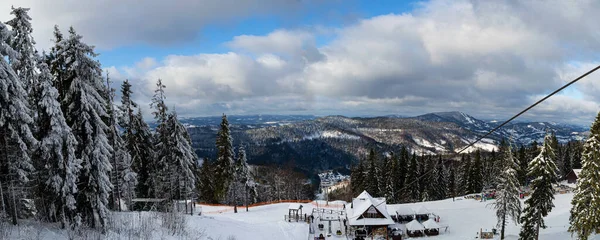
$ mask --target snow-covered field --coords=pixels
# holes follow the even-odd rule
[[[115,222],[107,235],[102,235],[89,232],[85,234],[85,238],[78,239],[221,239],[279,239],[304,240],[308,239],[309,224],[304,223],[284,222],[284,215],[288,213],[288,202],[250,208],[250,212],[245,212],[245,208],[240,208],[237,214],[229,207],[199,205],[203,212],[202,216],[185,216],[184,224],[186,228],[181,233],[173,235],[161,222],[164,217],[154,213],[114,213]],[[490,205],[493,201],[482,202],[470,199],[464,199],[456,198],[456,202],[450,199],[440,201],[395,205],[388,205],[388,212],[394,212],[396,208],[405,207],[416,208],[423,205],[441,218],[440,225],[449,225],[448,232],[441,231],[441,235],[434,237],[427,237],[427,239],[453,240],[458,239],[475,239],[477,233],[480,229],[487,230],[494,228],[496,221],[495,213]],[[545,220],[548,228],[542,229],[540,239],[547,240],[558,240],[573,239],[567,231],[572,194],[558,194],[554,202],[555,207]],[[30,222],[18,229],[14,228],[7,239],[65,239],[74,234],[60,230],[55,226]],[[506,230],[507,239],[518,239],[519,227],[511,223]],[[303,212],[310,214],[316,206],[315,202],[303,204]],[[330,209],[342,210],[342,202],[330,202]],[[127,228],[139,228],[139,230],[127,230]],[[345,239],[345,237],[335,237],[331,239]],[[325,201],[319,201],[320,206],[324,205]],[[589,239],[600,239],[600,235]]]

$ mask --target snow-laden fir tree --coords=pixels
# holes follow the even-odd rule
[[[154,146],[155,156],[153,164],[155,171],[152,171],[150,175],[150,183],[152,195],[158,198],[169,198],[170,189],[169,182],[169,164],[168,155],[169,131],[167,123],[168,113],[167,114],[168,109],[165,103],[166,96],[163,90],[167,87],[162,83],[162,79],[158,79],[156,85],[155,93],[150,106],[155,109],[152,113],[156,121],[156,125],[154,137]]]
[[[365,160],[361,159],[358,163],[354,164],[351,169],[351,189],[354,197],[355,196],[356,196],[365,190]]]
[[[415,153],[413,153],[408,168],[404,185],[406,189],[407,196],[407,200],[412,202],[420,200],[419,199],[420,194],[419,189],[419,178],[418,165],[417,158]]]
[[[46,62],[50,68],[50,72],[52,73],[53,77],[53,83],[54,87],[58,90],[59,96],[59,101],[61,104],[61,108],[65,113],[68,107],[64,99],[66,98],[72,79],[68,75],[66,71],[66,64],[67,60],[65,55],[59,54],[64,51],[62,50],[63,45],[59,44],[64,40],[64,37],[57,25],[55,25],[53,33],[54,37],[54,46],[51,47],[51,50],[46,58]]]
[[[37,142],[33,136],[30,127],[33,122],[28,102],[28,95],[17,75],[9,65],[5,58],[14,59],[17,54],[7,43],[7,41],[11,35],[6,26],[0,22],[0,186],[2,195],[2,211],[7,211],[12,217],[13,224],[17,224],[17,213],[15,204],[20,197],[21,193],[15,189],[21,189],[30,181],[30,174],[34,169],[29,153],[31,149]]]
[[[154,154],[153,147],[152,136],[148,124],[144,122],[141,110],[136,110],[139,106],[131,98],[132,94],[131,85],[126,79],[121,86],[121,105],[118,106],[119,112],[119,125],[122,130],[122,138],[125,143],[125,147],[131,156],[132,168],[137,175],[136,196],[144,198],[151,197],[150,192],[150,175],[152,167]]]
[[[529,164],[527,177],[531,179],[530,186],[532,190],[531,197],[525,201],[525,208],[521,220],[522,226],[519,239],[524,240],[538,239],[539,235],[539,228],[546,228],[543,217],[547,216],[554,206],[553,202],[555,191],[552,185],[557,181],[556,168],[554,161],[555,153],[551,146],[551,134],[546,134],[542,148],[539,153]]]
[[[587,240],[591,234],[600,234],[600,144],[600,112],[591,127],[591,133],[584,145],[584,151],[582,154],[582,169],[578,177],[577,185],[572,202],[569,231],[574,234],[581,240]]]
[[[502,148],[504,151],[502,154],[503,160],[501,165],[504,166],[504,170],[500,174],[497,179],[498,183],[496,190],[496,200],[493,204],[496,211],[497,218],[497,227],[500,228],[500,239],[504,239],[505,228],[507,224],[508,218],[518,225],[521,211],[521,203],[519,197],[519,182],[517,176],[517,171],[515,170],[518,166],[511,151],[510,146]]]
[[[217,158],[214,166],[215,186],[215,195],[217,200],[221,201],[225,200],[229,185],[233,179],[233,159],[234,155],[233,148],[232,144],[233,140],[231,136],[229,125],[227,118],[223,113],[222,120],[217,136],[216,142],[217,154]]]
[[[407,190],[404,189],[404,185],[406,178],[407,170],[410,156],[405,146],[403,146],[400,151],[400,153],[397,159],[396,169],[394,171],[394,177],[393,175],[394,183],[394,189],[396,198],[393,203],[400,203],[404,200],[405,196],[403,196]]]
[[[101,73],[102,72],[99,62],[93,59],[97,55],[92,47],[82,42],[82,37],[76,33],[74,29],[70,28],[70,36],[58,43],[60,51],[56,54],[67,60],[64,74],[68,74],[68,81],[60,84],[67,89],[63,102],[67,107],[65,114],[67,120],[77,141],[76,156],[82,160],[82,169],[78,180],[79,192],[77,199],[77,209],[86,224],[92,227],[105,227],[107,222],[109,195],[113,188],[109,178],[113,167],[110,162],[111,153],[113,150],[108,140],[109,126],[103,121],[109,117],[106,110],[107,103],[106,90]]]
[[[169,114],[166,122],[169,134],[167,146],[167,156],[164,160],[169,164],[168,168],[170,171],[168,176],[170,189],[172,192],[170,195],[171,199],[188,199],[191,195],[195,186],[196,179],[194,174],[197,157],[191,145],[191,140],[186,129],[177,118],[176,112]]]
[[[470,183],[471,163],[470,155],[466,154],[462,154],[461,159],[461,163],[460,172],[462,173],[459,180],[458,193],[459,191],[460,195],[472,193],[469,188]]]
[[[247,161],[245,148],[243,146],[239,146],[238,155],[235,164],[235,178],[233,186],[230,187],[234,192],[235,197],[234,198],[236,202],[241,202],[237,199],[243,199],[242,201],[246,207],[246,211],[248,211],[248,204],[254,200],[252,199],[255,195],[256,190],[254,181],[250,173],[250,170]],[[234,211],[237,212],[237,203],[234,207]]]
[[[456,178],[455,169],[455,165],[456,164],[452,163],[449,168],[448,171],[447,194],[449,198],[450,197],[454,198],[457,194]]]
[[[367,160],[367,172],[365,185],[366,191],[373,195],[380,196],[379,181],[379,168],[376,155],[375,150],[371,148]]]
[[[525,147],[521,146],[518,151],[517,157],[518,161],[517,175],[521,186],[526,186],[527,182],[527,169],[529,161],[527,151]]]
[[[445,199],[447,195],[448,177],[446,168],[441,155],[440,155],[438,159],[432,174],[433,183],[430,185],[431,192],[430,196],[435,200]]]
[[[431,157],[429,156],[422,155],[418,165],[418,173],[417,177],[420,195],[418,200],[421,201],[429,201],[430,198],[431,188],[432,179],[430,174],[424,174],[430,169],[431,163]]]
[[[474,154],[474,159],[470,169],[469,175],[468,186],[469,193],[474,193],[481,192],[484,186],[483,185],[482,161],[482,158],[480,150],[477,150]]]
[[[402,150],[399,154],[394,154],[392,157],[392,167],[388,167],[391,169],[391,175],[389,180],[391,187],[391,198],[390,203],[399,203],[401,194],[404,177],[405,166],[401,166],[401,164],[405,164],[404,161],[401,161],[402,155]]]
[[[381,185],[380,187],[383,194],[381,196],[386,198],[388,202],[392,202],[395,197],[394,192],[394,184],[393,173],[396,167],[396,159],[393,152],[390,152],[388,156],[384,155],[384,161],[382,166],[385,166],[381,169],[380,180]]]
[[[38,184],[37,188],[40,189],[37,193],[42,200],[39,210],[50,220],[60,221],[63,228],[69,223],[74,221],[76,206],[75,196],[78,192],[77,179],[78,174],[81,168],[81,161],[75,155],[75,149],[77,145],[76,139],[66,121],[58,101],[58,91],[52,86],[52,76],[46,63],[42,61],[38,64],[39,76],[37,80],[39,84],[40,96],[38,103],[37,101],[38,117],[36,123],[36,137],[40,140],[39,145],[33,154],[38,173],[37,174],[41,181]]]
[[[127,143],[121,138],[120,131],[120,127],[118,124],[118,115],[115,110],[113,102],[114,102],[114,95],[115,90],[110,87],[110,79],[107,74],[106,80],[107,84],[108,103],[107,108],[109,112],[109,119],[108,124],[110,128],[109,135],[109,141],[114,152],[111,154],[113,169],[111,173],[111,182],[114,186],[113,193],[113,208],[120,211],[123,211],[123,202],[127,207],[131,206],[131,201],[135,196],[135,188],[137,184],[137,175],[132,168],[132,158],[126,146]]]
[[[37,53],[34,46],[35,42],[31,34],[33,30],[31,24],[31,18],[28,14],[29,8],[16,8],[12,7],[11,15],[15,17],[6,23],[8,25],[12,27],[12,36],[9,40],[9,44],[18,54],[9,57],[9,59],[11,66],[21,81],[26,92],[30,94],[32,88],[38,86],[36,79],[36,73],[35,69],[37,60]],[[33,105],[36,101],[34,98],[30,103]]]

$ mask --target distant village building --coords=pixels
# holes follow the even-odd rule
[[[566,175],[566,179],[568,183],[574,184],[577,183],[578,178],[581,171],[581,169],[574,169]]]
[[[358,232],[366,231],[367,235],[372,237],[378,235],[388,237],[387,227],[395,223],[387,211],[387,206],[385,198],[373,198],[367,191],[363,191],[360,195],[352,200],[352,202],[345,207],[348,224],[353,229]]]

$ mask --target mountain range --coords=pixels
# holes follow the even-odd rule
[[[452,153],[459,151],[473,141],[499,125],[499,122],[481,120],[461,112],[440,112],[411,117],[391,115],[383,117],[353,118],[341,116],[330,116],[322,117],[298,115],[275,115],[229,116],[234,146],[245,145],[249,162],[255,164],[266,164],[289,165],[304,171],[311,172],[333,169],[347,169],[351,163],[365,156],[371,147],[380,152],[399,151],[403,145],[410,151],[420,154]],[[515,122],[506,125],[465,151],[469,152],[475,149],[493,150],[501,139],[511,139],[515,145],[525,145],[535,141],[542,142],[545,132],[550,131],[555,133],[560,142],[585,139],[587,129],[580,126],[548,122]],[[180,120],[188,127],[194,148],[201,158],[215,158],[215,140],[221,117],[203,117],[201,118],[187,118]]]

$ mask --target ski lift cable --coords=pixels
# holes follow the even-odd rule
[[[484,135],[476,139],[474,142],[470,143],[459,151],[455,153],[456,155],[460,154],[475,144],[510,122],[523,114],[554,95],[559,92],[582,79],[586,77],[592,73],[600,69],[600,64],[594,68],[583,74],[549,94],[523,110],[509,119],[505,121],[501,124],[489,131]],[[404,185],[399,191],[405,191],[406,187],[414,183],[429,174],[433,172],[433,169],[429,169],[423,174],[407,184]]]

